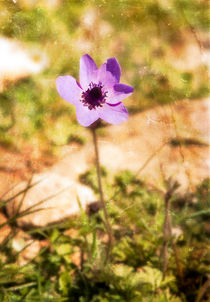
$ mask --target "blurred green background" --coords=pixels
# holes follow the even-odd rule
[[[132,96],[125,100],[125,104],[131,116],[136,113],[154,106],[178,102],[187,99],[191,101],[205,98],[209,94],[207,58],[203,55],[209,48],[208,36],[209,22],[208,0],[120,0],[116,1],[96,0],[84,1],[78,0],[0,0],[0,146],[24,153],[24,146],[29,145],[43,153],[50,155],[55,154],[59,147],[74,141],[82,145],[86,142],[87,129],[79,125],[76,119],[75,109],[61,98],[55,88],[56,76],[70,74],[78,79],[80,57],[86,53],[90,54],[99,66],[111,57],[116,57],[122,68],[122,82],[133,86],[135,90]],[[19,214],[6,222],[0,222],[0,232],[4,225],[8,224],[12,231],[0,246],[0,302],[34,301],[127,302],[201,302],[198,297],[204,288],[203,301],[209,301],[205,287],[209,279],[209,234],[210,230],[209,219],[209,180],[205,180],[196,188],[194,193],[188,192],[181,197],[172,192],[172,205],[170,213],[173,228],[179,234],[168,240],[169,263],[166,280],[162,280],[162,263],[163,227],[165,216],[165,205],[169,184],[165,182],[166,194],[148,187],[129,171],[120,171],[110,183],[108,171],[104,168],[102,175],[107,200],[110,200],[108,209],[115,238],[115,245],[112,250],[110,261],[105,266],[103,261],[106,245],[102,210],[90,217],[82,212],[80,216],[59,225],[51,225],[44,228],[23,230],[37,241],[47,240],[47,245],[42,247],[38,255],[20,268],[18,258],[25,247],[20,251],[15,252],[11,242],[18,231],[16,220]],[[19,59],[19,52],[14,43],[14,50],[8,62],[3,62],[1,43],[6,38],[15,42],[33,61],[41,66],[39,73],[24,72],[24,65],[10,74],[3,73],[1,66],[16,64]],[[95,167],[80,175],[80,181],[98,193],[98,188]],[[180,279],[174,254],[174,242],[177,244],[184,280]],[[0,200],[0,213],[6,214],[5,204]],[[76,230],[76,235],[67,235],[68,229]],[[80,264],[75,264],[72,258],[76,254]],[[12,169],[7,171],[3,166],[2,170],[12,174]]]
[[[155,105],[175,102],[186,98],[192,99],[205,97],[208,93],[207,69],[199,54],[203,47],[200,40],[205,40],[209,24],[208,5],[207,1],[185,0],[150,0],[146,1],[128,0],[111,1],[97,0],[84,1],[80,0],[0,0],[0,36],[21,41],[35,61],[39,61],[44,55],[46,62],[43,72],[13,81],[7,80],[3,82],[3,88],[0,95],[0,143],[5,146],[20,149],[24,141],[38,145],[45,151],[49,152],[53,151],[54,146],[65,144],[74,140],[84,143],[84,129],[77,124],[74,108],[60,98],[55,88],[55,80],[58,75],[70,74],[78,79],[80,57],[86,53],[90,54],[99,65],[106,61],[108,57],[116,57],[122,68],[122,81],[135,87],[135,93],[124,102],[131,114]],[[193,46],[196,51],[186,51],[187,47]]]

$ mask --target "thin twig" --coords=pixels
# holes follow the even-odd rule
[[[135,176],[137,177],[151,161],[163,148],[164,147],[165,147],[168,142],[167,140],[166,142],[162,143],[164,144],[161,144],[159,148],[153,152],[143,164],[136,173]]]
[[[163,148],[164,147],[165,147],[168,142],[167,141],[165,142],[156,150],[150,155],[138,170],[134,175],[135,177],[139,177],[139,174],[143,173],[142,172],[145,168],[152,160]],[[109,199],[110,200],[114,200],[121,191],[121,189],[117,189],[114,193]],[[163,192],[159,189],[155,187],[155,186],[151,184],[146,184],[148,185],[157,191],[162,194]]]
[[[105,219],[105,224],[109,238],[108,243],[106,257],[105,263],[108,260],[111,248],[113,241],[113,237],[111,225],[109,220],[109,216],[107,211],[106,204],[104,199],[102,186],[101,177],[100,161],[99,158],[98,145],[96,131],[95,127],[94,127],[92,128],[91,128],[93,136],[94,148],[95,146],[96,164],[97,171],[98,187],[100,196],[100,200],[103,208]]]
[[[175,260],[177,268],[177,273],[181,284],[183,284],[183,273],[182,268],[180,264],[178,249],[174,238],[172,238],[172,248],[174,253]],[[172,237],[172,230],[170,218],[169,216],[169,228],[170,236]]]
[[[170,191],[168,191],[165,196],[165,217],[163,233],[163,280],[165,279],[168,265],[168,253],[167,249],[169,233],[169,224],[170,208],[170,204],[171,196]]]
[[[163,233],[163,280],[165,279],[168,265],[168,250],[167,252],[168,241],[169,237],[172,237],[172,231],[170,217],[170,213],[171,199],[174,192],[177,188],[178,187],[178,183],[177,182],[171,183],[170,179],[168,184],[169,186],[167,193],[165,195],[165,217]],[[177,272],[181,283],[183,280],[183,275],[179,260],[177,247],[174,240],[172,242],[172,246],[174,253],[177,268]]]
[[[188,177],[189,183],[189,188],[192,188],[192,184],[191,179],[190,172],[185,165],[185,158],[182,145],[179,139],[180,135],[179,137],[178,131],[177,124],[175,117],[174,110],[171,105],[169,105],[171,116],[173,123],[175,133],[178,144],[179,151],[181,158],[182,164],[184,168],[184,171],[187,177]]]
[[[210,279],[208,279],[203,285],[200,290],[196,299],[195,302],[199,302],[202,301],[202,297],[203,298],[205,294],[208,289],[209,287],[210,289]]]
[[[191,32],[197,44],[200,51],[201,56],[203,53],[203,47],[201,42],[198,37],[195,27],[191,24],[186,16],[186,15],[183,9],[180,9],[180,11],[182,15],[183,18],[189,27],[189,29]]]
[[[32,174],[28,181],[26,188],[26,189],[23,193],[21,200],[19,203],[17,211],[17,213],[19,213],[25,199],[27,193],[32,183],[33,178],[33,174]],[[14,213],[14,208],[13,210]],[[13,206],[14,207],[14,203]]]

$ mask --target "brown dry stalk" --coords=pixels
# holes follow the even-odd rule
[[[163,232],[163,280],[165,279],[167,271],[168,263],[168,249],[167,251],[168,243],[168,239],[172,237],[172,230],[170,217],[170,213],[171,199],[173,194],[177,188],[178,187],[178,183],[177,182],[171,183],[170,179],[169,181],[169,186],[168,190],[165,195],[165,218]],[[174,240],[172,240],[172,248],[174,252],[175,259],[177,268],[177,273],[181,283],[182,283],[183,279],[183,274],[179,259],[177,246]]]
[[[201,302],[203,297],[204,297],[204,296],[206,292],[210,287],[210,279],[208,279],[203,285],[200,290],[196,299],[195,302]]]
[[[165,196],[165,218],[163,232],[163,280],[165,279],[168,265],[168,253],[167,249],[169,234],[169,227],[170,209],[170,204],[171,196],[170,191],[168,191]]]
[[[175,242],[175,239],[172,238],[172,248],[173,250],[176,263],[177,268],[177,272],[181,285],[183,282],[183,273],[182,268],[180,264],[178,250],[177,246]],[[169,228],[170,236],[172,237],[172,230],[170,218],[169,216]]]

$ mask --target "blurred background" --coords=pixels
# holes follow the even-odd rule
[[[209,301],[208,289],[210,285],[210,222],[209,176],[210,162],[209,150],[210,134],[209,85],[208,80],[210,56],[209,25],[209,4],[207,0],[88,0],[0,0],[0,302],[16,301],[129,302],[196,302]],[[107,235],[100,203],[92,141],[90,130],[79,125],[76,119],[75,108],[61,98],[56,90],[55,83],[57,76],[69,74],[78,79],[80,57],[87,53],[93,57],[98,66],[111,57],[116,57],[122,68],[122,82],[134,87],[134,93],[124,101],[130,115],[128,121],[119,125],[108,125],[104,123],[98,131],[104,193],[115,243],[111,250],[108,262],[104,262],[107,246]]]
[[[72,141],[83,143],[85,135],[84,130],[77,123],[73,107],[63,101],[59,96],[55,88],[55,80],[58,75],[70,74],[78,79],[80,57],[86,53],[90,54],[99,66],[110,57],[116,57],[122,68],[122,81],[134,87],[136,92],[125,103],[130,113],[133,114],[154,106],[177,102],[184,99],[191,100],[205,98],[209,91],[207,74],[209,53],[208,28],[209,24],[208,1],[202,0],[175,0],[171,1],[157,0],[142,1],[121,0],[117,1],[95,0],[85,1],[77,0],[0,0],[0,145],[19,150],[26,144],[32,145],[39,151],[51,154],[55,151],[55,146],[63,145]]]

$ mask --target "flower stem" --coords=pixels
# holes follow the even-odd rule
[[[96,163],[97,172],[98,186],[100,197],[100,201],[104,212],[105,220],[105,225],[109,239],[108,240],[108,244],[106,254],[106,258],[105,262],[107,262],[109,257],[109,256],[113,241],[113,237],[111,225],[109,219],[108,210],[107,212],[106,204],[104,199],[102,185],[101,176],[101,172],[99,156],[98,145],[96,130],[96,127],[92,127],[94,128],[91,128],[93,136],[93,140],[95,149]]]

